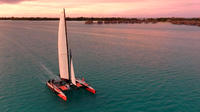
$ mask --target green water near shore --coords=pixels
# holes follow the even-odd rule
[[[77,77],[85,77],[88,83],[92,85],[97,90],[97,94],[93,95],[84,90],[75,90],[67,93],[68,101],[64,102],[45,86],[45,82],[50,79],[58,77],[57,42],[58,21],[41,21],[37,22],[29,21],[0,21],[0,112],[33,112],[37,111],[44,112],[53,112],[57,111],[68,112],[77,112],[81,111],[90,112],[155,112],[200,112],[200,65],[200,28],[192,26],[164,24],[163,23],[153,24],[139,24],[91,25],[85,25],[84,22],[68,22],[68,33],[70,46],[73,52],[75,72]]]

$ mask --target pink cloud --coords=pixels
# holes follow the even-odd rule
[[[4,0],[0,0],[0,4],[17,4],[24,1],[28,1],[28,0]],[[29,0],[30,1],[31,1],[33,0]]]

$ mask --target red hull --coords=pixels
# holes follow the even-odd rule
[[[94,94],[97,92],[92,88],[87,88],[85,89]]]
[[[56,83],[49,82],[49,81],[46,83],[49,88],[57,94],[57,96],[58,96],[64,100],[65,101],[67,101],[67,97],[65,95],[62,91],[66,91],[70,89],[70,87],[67,87],[71,85],[65,86],[67,85],[62,85],[58,84],[61,82],[57,81]],[[96,90],[94,89],[90,86],[83,80],[76,80],[76,85],[73,86],[76,86],[78,88],[84,88],[88,91],[94,94],[96,93]]]
[[[47,86],[53,91],[61,98],[65,101],[67,101],[67,98],[64,94],[59,88],[54,85],[47,82]]]
[[[96,93],[96,90],[94,89],[86,83],[84,79],[80,80],[75,80],[77,81],[77,85],[75,86],[79,87],[83,87],[88,91],[94,94]]]
[[[59,94],[57,95],[65,101],[67,101],[67,97],[62,95],[63,94]]]

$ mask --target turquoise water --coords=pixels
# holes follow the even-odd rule
[[[86,25],[82,22],[68,22],[68,33],[70,45],[73,53],[75,70],[77,77],[85,77],[88,83],[92,85],[97,91],[96,96],[84,90],[75,90],[67,93],[68,101],[64,102],[45,86],[45,82],[50,79],[57,78],[59,73],[58,69],[57,50],[57,35],[58,21],[49,22],[39,21],[40,22],[24,21],[0,21],[0,112],[91,112],[200,112],[200,27],[187,26],[183,25],[172,25],[167,23],[147,24],[93,25]]]

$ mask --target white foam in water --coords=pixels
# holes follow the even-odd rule
[[[45,75],[41,75],[38,77],[39,79],[42,83],[46,83],[47,80],[52,79],[59,79],[59,77],[53,73],[50,69],[45,66],[44,64],[40,63],[41,67],[41,70],[44,71]]]

